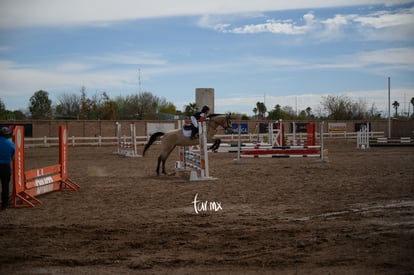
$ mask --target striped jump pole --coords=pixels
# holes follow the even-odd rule
[[[190,169],[190,181],[196,181],[215,180],[216,178],[211,177],[209,173],[209,165],[207,145],[207,141],[206,122],[199,122],[199,151],[197,152],[185,146],[179,148],[180,161],[176,163],[176,169],[179,170],[185,169],[184,170]]]
[[[312,145],[300,146],[282,146],[262,147],[258,146],[254,148],[244,148],[239,145],[239,150],[241,153],[240,157],[265,158],[288,158],[311,157],[319,157],[323,162],[324,158],[323,137],[323,122],[321,123],[320,144],[322,145],[315,145],[315,127],[313,123],[307,128],[307,143]],[[282,126],[280,124],[279,128],[283,130]],[[279,143],[283,144],[282,139]]]
[[[366,127],[362,127],[357,133],[357,148],[360,149],[368,149],[369,147],[369,123],[365,124],[367,125],[363,125]]]
[[[128,138],[124,135],[123,137],[122,134],[122,128],[121,123],[117,122],[116,121],[117,142],[117,150],[116,154],[122,155],[128,157],[142,157],[142,156],[138,154],[137,148],[136,127],[135,123],[130,123],[130,137]]]

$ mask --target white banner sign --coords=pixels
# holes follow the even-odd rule
[[[161,132],[165,133],[167,132],[175,129],[175,123],[149,123],[148,121],[147,126],[147,134],[150,135],[151,135],[156,132]]]

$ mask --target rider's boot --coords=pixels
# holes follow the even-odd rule
[[[193,126],[192,129],[191,135],[191,139],[196,139],[197,138],[196,135],[198,132],[198,128],[197,128]]]

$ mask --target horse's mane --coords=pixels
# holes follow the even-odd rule
[[[219,116],[226,116],[226,114],[222,114],[214,113],[215,114],[211,114],[207,115],[207,118],[213,118]]]

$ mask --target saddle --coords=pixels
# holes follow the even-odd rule
[[[192,130],[194,126],[191,124],[185,124],[183,127],[184,130],[188,131]]]
[[[184,136],[189,137],[191,137],[192,129],[195,127],[190,123],[186,123],[188,124],[184,124],[182,128],[182,132]]]

